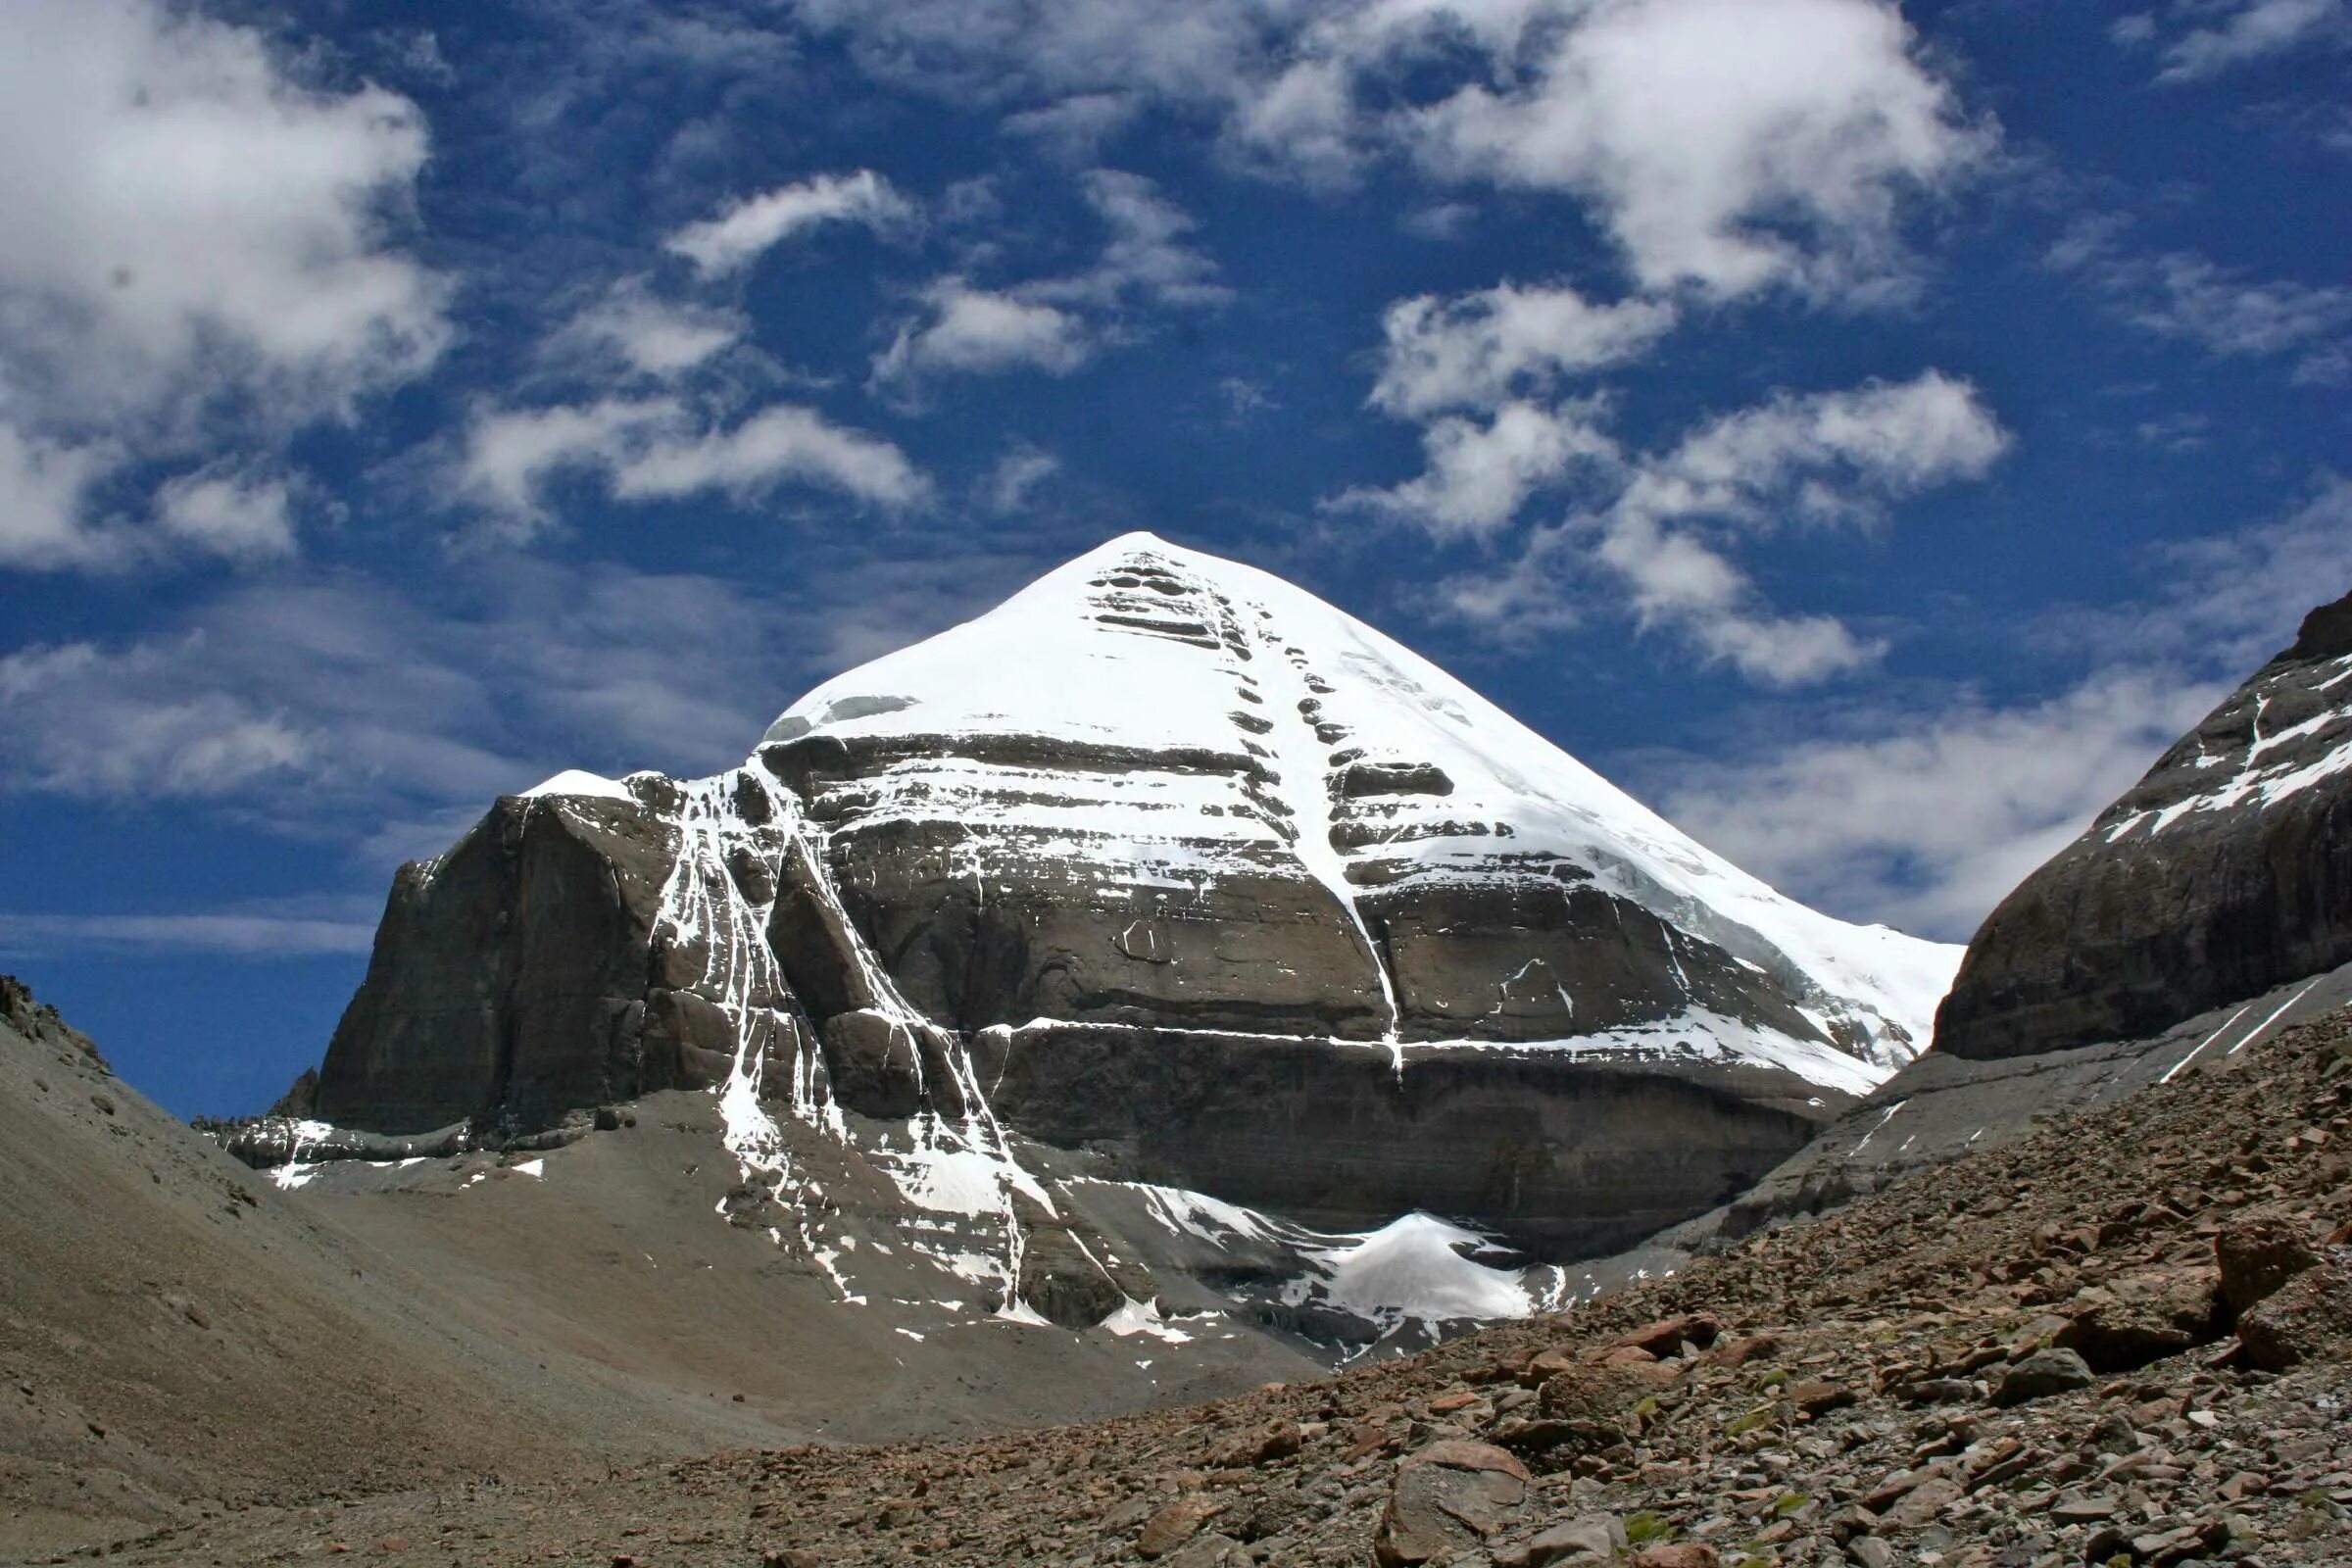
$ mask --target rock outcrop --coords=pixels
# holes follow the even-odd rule
[[[2352,962],[2352,594],[2309,613],[2297,638],[2171,749],[2076,842],[2033,874],[1996,908],[1977,934],[1937,1018],[1936,1050],[1974,1059],[2005,1058],[2158,1034],[2186,1018]]]
[[[2172,748],[2076,841],[2028,878],[1983,922],[1940,1009],[1935,1044],[1723,1213],[1665,1239],[1666,1257],[1795,1213],[1817,1213],[1915,1169],[2014,1138],[2051,1113],[2111,1105],[2196,1068],[2233,1061],[2279,1033],[2352,1002],[2352,595],[2309,612],[2298,637]]]
[[[1956,955],[1882,928],[1852,928],[1795,905],[1726,863],[1407,650],[1277,578],[1133,534],[1054,571],[984,617],[828,682],[784,712],[742,767],[702,781],[566,773],[499,804],[445,856],[402,868],[368,973],[329,1047],[311,1104],[320,1123],[397,1137],[465,1125],[494,1144],[585,1124],[600,1106],[671,1088],[720,1091],[736,1158],[776,1188],[804,1134],[871,1145],[912,1205],[954,1205],[962,1257],[980,1225],[1016,1237],[1015,1193],[1054,1207],[1015,1146],[1026,1140],[1084,1155],[1092,1175],[1211,1194],[1325,1232],[1369,1233],[1417,1208],[1472,1221],[1541,1259],[1602,1252],[1725,1200],[1804,1143],[1821,1121],[1916,1052]],[[1085,1290],[1060,1294],[1060,1315],[1116,1303]],[[249,1146],[338,1147],[299,1128]],[[1005,1255],[991,1289],[1017,1295],[1019,1258]]]

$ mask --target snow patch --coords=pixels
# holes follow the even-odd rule
[[[518,794],[518,798],[572,797],[605,798],[635,804],[635,797],[619,782],[581,769],[566,769]]]

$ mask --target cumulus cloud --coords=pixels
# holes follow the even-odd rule
[[[1949,90],[1917,61],[1912,33],[1894,7],[1858,0],[1638,0],[1594,8],[1560,33],[1534,78],[1518,87],[1468,86],[1416,117],[1415,151],[1437,172],[1527,188],[1574,191],[1597,207],[1639,283],[1653,290],[1688,282],[1721,297],[1788,281],[1819,293],[1853,288],[1896,269],[1898,203],[1906,193],[1937,189],[1978,159],[1982,138],[1961,121]]]
[[[1540,488],[1581,479],[1590,494],[1565,519],[1534,530],[1519,560],[1494,587],[1461,577],[1446,585],[1439,599],[1449,617],[1508,642],[1558,622],[1552,607],[1576,575],[1597,573],[1614,583],[1639,624],[1680,636],[1710,662],[1728,662],[1750,681],[1779,688],[1812,683],[1874,661],[1883,650],[1830,615],[1778,613],[1735,557],[1743,540],[1791,525],[1852,525],[1876,520],[1891,503],[1935,486],[1983,476],[2006,449],[2008,436],[1971,384],[1931,370],[1910,381],[1805,395],[1787,393],[1708,421],[1660,452],[1628,456],[1598,424],[1605,408],[1595,401],[1554,409],[1511,403],[1484,429],[1457,416],[1439,419],[1427,432],[1430,461],[1424,474],[1387,491],[1351,491],[1337,502],[1414,522],[1437,538],[1499,535]]]
[[[84,522],[81,498],[93,478],[110,466],[116,456],[102,445],[75,446],[40,440],[0,419],[0,565],[36,569],[108,564],[121,561],[129,543],[118,530],[103,530]]]
[[[732,202],[714,217],[684,226],[663,241],[666,249],[689,260],[704,277],[722,276],[742,270],[770,249],[792,237],[829,223],[854,223],[885,231],[912,223],[917,209],[882,176],[867,169],[848,174],[822,174]]]
[[[1397,301],[1384,314],[1384,357],[1370,402],[1387,413],[1417,418],[1447,408],[1493,409],[1514,394],[1547,391],[1565,376],[1637,359],[1676,323],[1678,310],[1667,301],[1638,298],[1596,305],[1571,287],[1524,287],[1507,283],[1448,298],[1428,294]]]
[[[412,102],[376,86],[333,92],[307,85],[258,31],[146,0],[25,0],[9,8],[0,70],[0,360],[8,434],[0,437],[0,481],[38,505],[0,528],[0,559],[27,567],[107,565],[155,551],[159,538],[133,539],[123,518],[85,516],[85,482],[135,462],[169,466],[202,443],[271,454],[301,424],[350,416],[357,399],[422,372],[449,343],[445,281],[397,249],[398,223],[427,152],[424,122]]]
[[[1250,170],[1322,185],[1348,184],[1381,156],[1402,156],[1446,178],[1561,193],[1588,203],[1644,290],[1690,284],[1721,298],[1786,283],[1848,303],[1899,284],[1905,269],[1897,228],[1906,198],[1944,189],[1982,160],[1992,132],[1965,117],[1894,5],[1886,0],[1356,0],[1308,7],[1294,0],[1206,0],[1175,7],[1145,0],[906,0],[887,6],[797,0],[802,20],[847,37],[854,57],[878,77],[1030,115],[1116,94],[1122,105],[1146,98],[1215,117],[1230,160]]]
[[[832,423],[810,409],[787,405],[766,408],[733,427],[683,438],[659,438],[611,469],[613,494],[629,500],[676,498],[714,488],[748,500],[789,480],[829,488],[859,502],[895,510],[920,505],[929,498],[930,484],[894,443]]]
[[[170,480],[157,492],[157,517],[164,532],[216,556],[243,563],[291,557],[297,550],[291,489],[281,476],[229,468],[205,469]]]
[[[1028,300],[1014,294],[971,287],[962,277],[949,276],[935,280],[921,292],[925,315],[900,326],[890,347],[874,361],[873,374],[876,384],[905,383],[934,372],[993,374],[1026,368],[1063,376],[1080,368],[1093,353],[1092,336],[1080,316],[1054,305]]]
[[[1355,488],[1331,503],[1337,509],[1366,511],[1415,523],[1438,538],[1492,538],[1512,523],[1532,495],[1561,482],[1576,466],[1609,466],[1618,460],[1617,444],[1592,421],[1597,409],[1589,404],[1550,408],[1525,401],[1502,405],[1485,423],[1458,415],[1440,417],[1422,432],[1426,466],[1422,474],[1389,489]]]
[[[551,345],[555,353],[612,357],[638,373],[665,380],[674,379],[701,368],[742,340],[749,330],[749,321],[741,311],[662,297],[640,275],[617,282],[557,333]]]
[[[900,325],[889,347],[874,360],[871,383],[877,390],[916,393],[926,378],[943,373],[991,374],[1033,368],[1053,375],[1069,375],[1105,347],[1133,335],[1136,313],[1143,310],[1214,308],[1230,300],[1232,291],[1217,281],[1214,260],[1184,241],[1197,222],[1147,178],[1122,171],[1096,169],[1080,175],[1081,192],[1109,234],[1094,263],[1075,273],[1030,279],[999,288],[981,287],[955,273],[935,279],[920,292],[921,313]]]

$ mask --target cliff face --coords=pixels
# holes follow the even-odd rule
[[[1668,1243],[1703,1247],[1795,1212],[1816,1212],[1918,1169],[2001,1144],[2052,1113],[2106,1107],[2189,1071],[2254,1059],[2248,1049],[2352,1004],[2352,595],[2309,612],[2298,637],[2172,748],[2076,841],[2028,878],[1988,916],[1970,946],[1939,1013],[1934,1048],[1842,1114],[1732,1206]]]
[[[1965,1058],[1993,1059],[2155,1035],[2198,1013],[2352,961],[2352,596],[2310,612],[2295,644],[2276,657],[2171,749],[2076,842],[2030,877],[1992,912],[1973,942],[1937,1019],[1936,1050]]]
[[[345,1130],[531,1137],[659,1089],[714,1089],[729,1111],[728,1145],[762,1200],[798,1203],[808,1137],[864,1151],[917,1212],[954,1213],[958,1248],[997,1223],[1014,1252],[992,1265],[1007,1299],[1056,1189],[1040,1167],[1067,1154],[1094,1175],[1182,1189],[1352,1233],[1427,1208],[1488,1227],[1541,1257],[1585,1255],[1718,1202],[1799,1146],[1817,1124],[1915,1052],[1952,950],[1826,919],[1746,877],[1409,652],[1276,578],[1132,535],[1055,571],[986,617],[826,683],[782,715],[742,768],[700,781],[567,774],[499,805],[447,855],[400,873],[369,967],[320,1068],[316,1115]]]

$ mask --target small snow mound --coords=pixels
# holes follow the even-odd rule
[[[634,803],[635,797],[619,782],[580,769],[566,769],[556,774],[520,794],[518,798],[566,797],[605,798]]]
[[[1509,1319],[1527,1316],[1533,1306],[1517,1269],[1496,1268],[1477,1261],[1478,1254],[1501,1251],[1488,1238],[1422,1211],[1405,1214],[1383,1228],[1326,1251],[1317,1260],[1329,1273],[1312,1286],[1313,1297],[1376,1322],[1405,1320]]]

